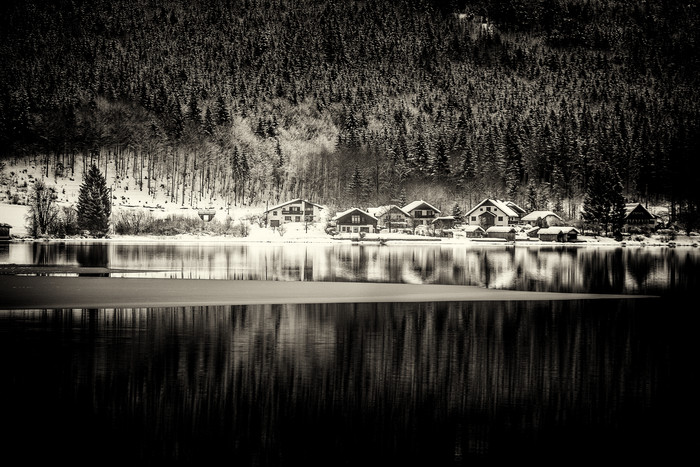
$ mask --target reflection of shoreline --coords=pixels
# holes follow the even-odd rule
[[[107,238],[92,238],[82,237],[70,238],[30,239],[16,238],[4,242],[21,244],[34,243],[50,244],[55,243],[88,244],[113,243],[136,244],[171,243],[185,245],[189,244],[204,245],[208,244],[275,245],[288,245],[321,244],[330,245],[347,244],[374,245],[381,243],[385,246],[429,246],[443,245],[448,246],[461,245],[479,248],[485,246],[508,247],[526,247],[561,248],[584,247],[627,248],[684,248],[697,248],[700,244],[696,237],[680,237],[671,244],[653,239],[646,241],[629,241],[619,242],[611,238],[606,238],[581,236],[577,242],[562,243],[520,239],[512,241],[460,238],[444,238],[407,236],[403,237],[384,237],[377,234],[362,240],[354,240],[350,238],[341,239],[330,237],[308,236],[297,236],[274,238],[203,236],[186,234],[174,236],[115,236]]]
[[[603,294],[541,292],[489,289],[471,286],[422,284],[372,283],[346,282],[307,282],[285,281],[116,278],[40,276],[21,276],[7,275],[0,282],[0,308],[11,309],[52,308],[102,308],[156,306],[278,304],[424,302],[567,300],[622,298],[644,298],[642,295]]]

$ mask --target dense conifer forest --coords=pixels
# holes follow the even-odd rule
[[[700,200],[695,159],[699,153],[698,46],[698,4],[692,1],[640,0],[469,0],[449,1],[405,0],[167,0],[24,0],[5,2],[0,8],[0,158],[31,157],[44,166],[47,174],[77,172],[112,160],[120,177],[134,176],[143,191],[165,193],[173,202],[190,205],[222,198],[233,204],[257,205],[298,196],[335,207],[368,206],[421,197],[448,209],[456,202],[470,205],[487,196],[510,199],[530,209],[552,208],[574,218],[587,195],[601,187],[591,179],[602,178],[619,188],[627,201],[670,205],[673,221],[697,223]]]

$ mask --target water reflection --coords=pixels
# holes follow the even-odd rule
[[[43,456],[84,461],[93,456],[121,461],[222,461],[258,465],[297,465],[301,462],[334,465],[398,464],[447,465],[522,459],[556,460],[565,464],[604,455],[610,460],[628,460],[642,454],[672,455],[666,443],[676,427],[668,423],[674,353],[668,328],[655,317],[656,300],[619,301],[292,305],[94,310],[9,311],[0,313],[0,356],[6,377],[0,393],[6,407],[6,422],[16,428],[5,446],[23,449],[38,441],[46,449],[26,451],[25,460]]]
[[[474,285],[483,287],[562,292],[655,293],[693,290],[699,286],[700,249],[582,247],[574,246],[519,246],[407,245],[378,246],[374,245],[281,245],[199,244],[39,243],[11,244],[7,252],[0,251],[0,262],[94,266],[131,270],[127,273],[112,272],[113,276],[132,276],[178,278],[299,281],[361,281]]]

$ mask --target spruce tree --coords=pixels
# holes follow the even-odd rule
[[[81,229],[87,230],[94,236],[104,236],[108,230],[111,211],[111,206],[110,193],[104,177],[96,166],[92,165],[81,184],[77,208],[78,212],[78,221]]]

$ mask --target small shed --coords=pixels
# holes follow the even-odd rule
[[[511,226],[493,226],[486,229],[486,238],[497,238],[504,239],[508,241],[514,241],[516,236],[516,229]]]
[[[558,226],[538,230],[538,236],[541,242],[542,241],[562,242],[563,243],[577,240],[579,232],[576,228],[568,226]]]
[[[4,223],[0,223],[0,240],[10,240],[11,236],[10,235],[10,230],[12,227],[11,225]]]
[[[435,229],[450,229],[454,228],[456,221],[454,216],[441,216],[443,217],[438,217],[433,220],[432,223]]]
[[[480,238],[485,236],[486,232],[481,226],[477,225],[465,225],[463,229],[467,238]]]

